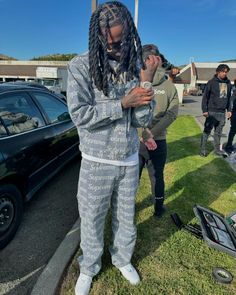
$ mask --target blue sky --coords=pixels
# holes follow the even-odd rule
[[[167,1],[155,0],[139,0],[139,16],[138,29],[143,44],[148,43],[156,44],[169,61],[176,65],[187,64],[192,57],[195,62],[216,62],[228,59],[236,59],[236,0],[171,0]],[[38,56],[57,53],[81,53],[87,50],[88,44],[88,29],[91,12],[91,0],[43,0],[39,1],[27,0],[0,0],[0,9],[1,13],[0,24],[0,53],[12,56],[21,60],[26,60]],[[134,0],[123,0],[124,3],[134,16]],[[106,2],[100,0],[99,3]]]

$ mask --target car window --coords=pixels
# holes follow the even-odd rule
[[[57,99],[53,96],[49,94],[43,93],[34,93],[34,95],[42,107],[44,111],[47,115],[50,122],[51,123],[55,123],[63,121],[67,121],[70,120],[70,117],[67,106],[59,100]]]
[[[0,117],[1,121],[7,129],[11,135],[20,133],[34,129],[45,125],[45,123],[40,112],[39,111],[28,94],[24,92],[19,92],[15,93],[11,93],[5,94],[0,97]]]

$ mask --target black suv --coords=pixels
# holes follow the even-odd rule
[[[21,221],[24,202],[29,200],[38,189],[48,180],[65,164],[74,157],[79,154],[78,146],[79,142],[77,131],[70,118],[67,107],[66,102],[50,92],[41,88],[31,86],[13,85],[5,83],[0,84],[0,248],[3,248],[13,237]]]

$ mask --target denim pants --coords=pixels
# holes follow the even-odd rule
[[[138,184],[138,165],[132,166],[117,166],[89,161],[82,157],[77,196],[78,200],[79,212],[81,220],[81,241],[80,246],[84,255],[79,256],[80,272],[93,277],[98,273],[101,267],[101,257],[103,253],[104,241],[104,228],[106,215],[110,206],[112,210],[112,243],[109,249],[112,257],[112,264],[119,268],[127,265],[130,261],[133,253],[136,240],[136,227],[134,223],[135,205],[135,200]]]
[[[215,112],[209,112],[209,116],[206,119],[204,126],[204,132],[208,135],[210,135],[211,132],[214,127],[214,134],[219,135],[217,136],[221,137],[223,128],[225,124],[225,113]]]

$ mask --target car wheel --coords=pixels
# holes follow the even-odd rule
[[[231,283],[233,279],[233,275],[227,270],[224,268],[219,267],[215,267],[212,272],[214,279],[218,282],[226,284],[230,284]]]
[[[11,240],[14,236],[21,221],[23,212],[23,202],[21,194],[19,190],[13,185],[8,184],[6,185],[0,185],[0,249],[6,246]]]

